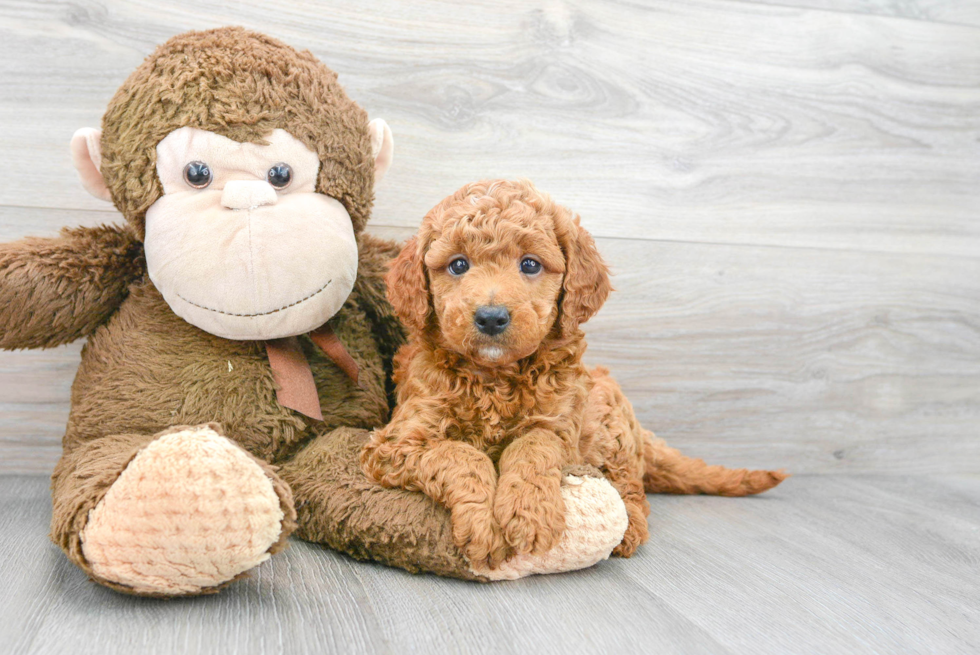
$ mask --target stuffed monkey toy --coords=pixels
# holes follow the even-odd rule
[[[544,556],[517,558],[494,571],[476,571],[453,545],[448,513],[421,493],[382,488],[366,479],[357,460],[369,430],[383,425],[389,416],[391,359],[405,337],[385,298],[383,276],[398,247],[366,234],[375,185],[393,160],[392,132],[349,99],[334,73],[308,53],[239,27],[181,34],[161,46],[129,77],[110,102],[100,130],[80,129],[71,140],[71,155],[87,191],[114,204],[126,220],[122,226],[64,229],[57,238],[32,238],[0,246],[0,349],[48,348],[85,338],[60,459],[53,474],[51,538],[92,580],[120,591],[157,597],[215,592],[283,548],[291,532],[366,560],[468,579],[485,580],[580,568],[608,556],[625,529],[626,513],[614,490],[593,471],[574,471],[564,486],[570,518],[564,541]]]

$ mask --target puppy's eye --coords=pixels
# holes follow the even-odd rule
[[[192,161],[185,166],[183,172],[183,176],[186,183],[193,188],[200,189],[206,188],[212,181],[213,177],[212,172],[208,164],[202,161]]]
[[[468,260],[463,257],[458,257],[450,262],[447,268],[449,273],[456,276],[461,275],[468,271],[470,266]]]
[[[521,262],[520,266],[521,272],[527,275],[534,275],[540,272],[542,268],[541,263],[534,259],[526,256]]]
[[[267,176],[268,182],[275,188],[280,190],[288,187],[292,180],[292,173],[291,168],[288,164],[280,162],[272,166],[269,170]]]

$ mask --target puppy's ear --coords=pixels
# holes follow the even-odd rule
[[[405,244],[399,255],[391,262],[390,269],[385,278],[388,299],[399,319],[411,330],[420,331],[424,330],[430,311],[430,304],[423,252],[417,236],[413,236]]]
[[[598,251],[592,236],[580,226],[578,216],[572,219],[566,215],[559,217],[556,231],[565,257],[566,268],[559,308],[560,308],[558,323],[562,336],[570,336],[583,323],[597,313],[604,303],[612,289],[608,268]]]

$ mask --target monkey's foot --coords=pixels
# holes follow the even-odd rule
[[[165,596],[204,593],[232,580],[267,559],[284,541],[284,506],[291,509],[291,497],[282,502],[271,479],[256,460],[209,425],[167,432],[140,451],[89,515],[81,537],[83,554],[97,577],[131,589],[134,593]]]
[[[589,567],[609,557],[612,551],[623,539],[628,523],[627,510],[619,494],[605,478],[597,471],[583,475],[567,471],[563,477],[561,491],[565,506],[565,530],[558,544],[548,551],[537,555],[517,555],[494,569],[472,567],[472,571],[491,580],[515,579],[531,575],[553,573],[576,570]]]

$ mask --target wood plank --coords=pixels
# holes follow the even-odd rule
[[[463,21],[454,2],[430,2],[422,12],[382,3],[335,6],[328,13],[301,2],[270,12],[266,3],[166,3],[110,1],[97,7],[9,2],[0,3],[0,146],[12,161],[31,161],[32,175],[0,189],[0,205],[97,209],[105,206],[83,194],[71,171],[66,144],[75,127],[96,124],[114,90],[156,43],[183,29],[221,24],[229,17],[309,49],[339,70],[351,94],[375,115],[389,119],[397,138],[396,164],[378,193],[377,223],[410,227],[441,198],[465,182],[492,176],[527,176],[593,222],[596,235],[683,241],[787,245],[977,256],[980,252],[980,189],[980,30],[972,27],[717,0],[611,5],[603,0],[496,2],[470,2]]]
[[[591,362],[607,364],[622,385],[644,424],[671,442],[698,456],[740,466],[786,467],[796,472],[873,471],[980,471],[980,314],[980,261],[970,259],[795,249],[667,244],[606,240],[599,244],[615,273],[616,293],[589,326]]]
[[[927,653],[971,653],[980,641],[978,614],[980,599],[974,565],[980,555],[976,535],[980,528],[980,485],[975,478],[967,483],[968,499],[948,489],[941,479],[849,476],[826,476],[790,480],[774,495],[732,502],[716,498],[656,498],[658,511],[669,510],[662,520],[654,519],[653,547],[640,554],[651,568],[623,567],[622,574],[657,594],[734,652],[808,653],[818,644],[820,652]],[[680,557],[690,558],[691,566],[676,566]]]
[[[616,291],[601,312],[586,326],[590,344],[587,361],[610,367],[645,425],[690,454],[733,466],[784,467],[795,473],[856,471],[927,472],[980,472],[980,438],[980,259],[766,247],[706,245],[599,239],[599,247],[614,269]],[[0,399],[8,405],[0,405],[0,472],[49,472],[56,458],[79,346],[44,352],[0,353]],[[413,232],[403,228],[374,228],[373,233],[402,240]]]
[[[52,592],[63,594],[68,589],[84,585],[84,576],[78,576],[67,585],[61,585],[58,572],[61,567],[58,557],[46,535],[51,513],[47,478],[36,476],[0,477],[0,577],[3,581],[4,593],[0,595],[0,651],[7,653],[26,653],[31,640],[37,633],[50,605]]]
[[[301,541],[217,596],[169,601],[139,600],[92,585],[46,538],[49,502],[46,479],[38,477],[0,477],[0,571],[6,592],[0,601],[0,651],[30,654],[62,653],[207,652],[481,653],[655,652],[661,653],[809,653],[817,643],[822,653],[970,653],[980,641],[980,578],[975,565],[980,559],[980,477],[798,476],[767,495],[751,499],[652,496],[651,540],[631,560],[608,560],[586,571],[486,585],[422,576],[355,561]]]
[[[843,13],[854,13],[921,21],[953,24],[980,27],[980,5],[974,0],[895,0],[891,1],[869,0],[744,0],[754,4],[765,4],[783,7],[793,7],[803,9],[813,9]]]

